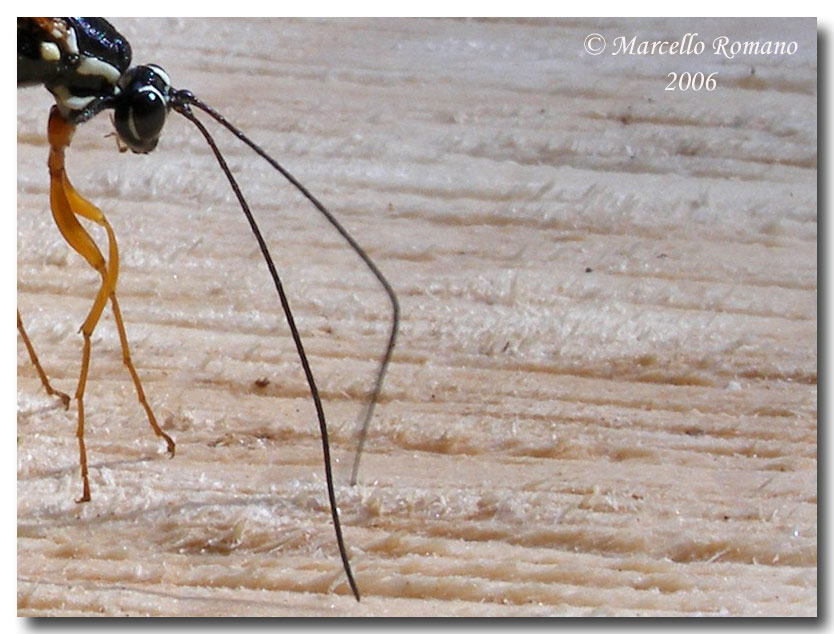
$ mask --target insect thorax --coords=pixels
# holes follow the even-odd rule
[[[42,84],[53,94],[62,113],[66,117],[82,110],[96,99],[112,96],[118,93],[118,82],[123,73],[129,68],[131,60],[131,48],[122,35],[108,22],[101,18],[18,18],[18,86]]]

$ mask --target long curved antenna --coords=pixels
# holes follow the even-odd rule
[[[222,170],[226,176],[240,204],[265,260],[274,283],[313,398],[320,429],[324,459],[326,482],[332,518],[341,559],[348,581],[356,600],[360,602],[360,595],[352,573],[342,533],[333,482],[328,434],[323,407],[313,375],[286,294],[266,243],[234,177],[209,132],[194,115],[186,102],[175,102],[173,106],[175,110],[191,121],[200,131],[211,148]]]
[[[399,328],[400,316],[400,308],[398,299],[394,289],[366,252],[355,240],[335,217],[317,198],[288,171],[228,121],[218,112],[198,99],[189,90],[178,90],[173,94],[172,101],[173,107],[182,113],[181,104],[190,104],[204,111],[233,134],[265,160],[303,194],[345,240],[363,261],[379,282],[388,296],[392,307],[392,323],[385,352],[382,358],[375,385],[357,419],[362,422],[359,428],[359,440],[352,470],[350,485],[356,485],[360,460],[365,443],[371,418],[378,400],[395,345]]]

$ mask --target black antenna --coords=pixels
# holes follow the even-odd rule
[[[324,459],[326,482],[332,518],[341,559],[348,581],[356,600],[360,602],[360,595],[352,573],[342,533],[333,481],[328,434],[323,407],[311,368],[304,350],[303,344],[292,314],[288,299],[268,248],[248,205],[235,179],[213,139],[205,127],[194,115],[190,108],[189,103],[205,108],[187,91],[178,91],[174,97],[173,108],[192,122],[200,131],[211,148],[222,170],[226,176],[240,204],[265,260],[276,289],[313,398],[320,429]],[[223,119],[224,124],[238,136],[246,141],[245,137]],[[257,147],[247,140],[247,144]],[[263,152],[259,151],[261,155],[266,156]]]
[[[345,240],[363,261],[379,282],[388,296],[392,307],[392,324],[387,343],[375,384],[359,416],[359,439],[351,476],[350,484],[355,485],[357,481],[360,459],[366,440],[369,426],[395,346],[400,320],[400,307],[395,291],[383,274],[365,251],[326,207],[303,185],[288,171],[214,109],[198,99],[189,90],[178,90],[172,96],[172,107],[196,123],[192,113],[185,114],[189,104],[203,110],[264,159],[287,179],[327,220]],[[265,257],[270,260],[268,254],[264,253]]]

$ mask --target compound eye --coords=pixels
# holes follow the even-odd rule
[[[121,140],[135,153],[147,153],[155,148],[164,125],[167,113],[167,106],[166,101],[162,94],[155,86],[145,85],[128,95],[115,108],[114,117],[116,130]]]

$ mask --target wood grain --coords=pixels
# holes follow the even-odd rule
[[[20,615],[812,615],[816,613],[817,260],[816,29],[814,20],[118,20],[139,61],[161,63],[180,87],[190,88],[280,159],[343,220],[397,287],[404,308],[401,338],[370,436],[358,487],[347,486],[355,442],[355,421],[382,350],[389,318],[385,298],[361,265],[302,199],[261,161],[219,129],[215,132],[275,252],[323,390],[336,453],[339,502],[363,602],[350,599],[328,518],[318,433],[306,386],[256,245],[208,149],[190,123],[173,114],[158,149],[147,157],[117,153],[106,115],[80,127],[67,159],[75,186],[108,214],[121,241],[120,297],[134,358],[157,414],[177,443],[177,457],[168,461],[138,407],[109,313],[95,333],[87,405],[93,501],[81,506],[74,406],[65,412],[42,390],[22,344],[18,344],[18,603]],[[34,88],[18,92],[18,304],[46,368],[60,389],[73,393],[80,361],[79,327],[96,291],[96,277],[53,228],[48,208],[45,130],[50,94]],[[751,57],[587,56],[581,44],[590,32],[651,39],[681,37],[797,40],[796,55]],[[714,92],[667,92],[668,71],[718,72]]]

